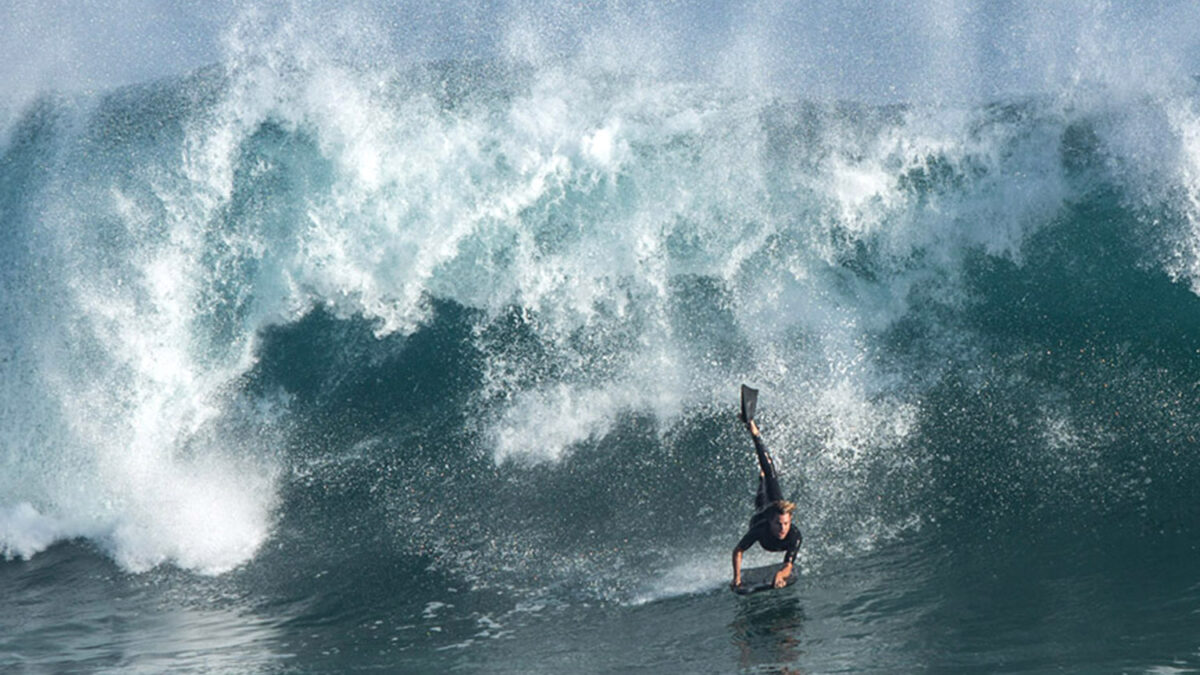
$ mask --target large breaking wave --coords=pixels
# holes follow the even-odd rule
[[[1113,57],[1072,71],[1074,84],[1047,92],[890,101],[830,97],[778,84],[778,70],[754,60],[771,54],[767,17],[758,17],[694,72],[678,69],[651,21],[634,11],[564,37],[542,18],[514,10],[490,54],[441,61],[394,57],[377,22],[352,13],[326,25],[295,9],[245,12],[224,30],[220,60],[188,73],[89,94],[47,92],[21,107],[4,138],[0,194],[3,244],[0,547],[8,557],[30,557],[60,539],[87,538],[134,572],[164,563],[215,574],[248,562],[284,523],[317,540],[343,525],[368,531],[388,552],[421,557],[481,585],[555,586],[587,566],[596,595],[636,598],[634,563],[669,568],[679,549],[707,557],[723,550],[746,515],[754,464],[733,416],[739,382],[763,388],[764,427],[804,512],[809,566],[870,547],[887,536],[944,522],[1062,521],[1098,530],[1116,512],[1140,522],[1177,523],[1193,477],[1196,288],[1200,288],[1200,101],[1191,80],[1160,73],[1133,86],[1123,78],[1138,69]],[[1109,25],[1101,15],[1077,42],[1103,40]],[[709,584],[711,572],[688,569],[682,583]],[[534,559],[554,570],[530,583]],[[1122,53],[1118,39],[1089,54]]]

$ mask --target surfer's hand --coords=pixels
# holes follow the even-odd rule
[[[788,578],[790,577],[793,571],[793,564],[786,561],[779,570],[775,574],[773,580],[773,586],[776,588],[786,587]]]
[[[740,585],[740,577],[735,577],[731,583],[730,584],[731,589],[732,589],[736,590]]]
[[[754,420],[750,420],[747,424],[747,427],[752,435],[753,436],[759,436],[760,434],[759,430]]]

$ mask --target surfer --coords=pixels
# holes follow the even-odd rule
[[[796,505],[783,498],[771,457],[753,418],[757,391],[743,386],[741,419],[752,435],[760,468],[759,481],[755,499],[755,515],[751,518],[748,530],[735,547],[732,554],[733,579],[731,585],[735,590],[741,585],[741,566],[743,552],[757,542],[766,551],[786,551],[782,567],[774,574],[773,587],[783,587],[792,573],[795,559],[802,542],[802,536],[798,528],[792,526],[792,515]]]

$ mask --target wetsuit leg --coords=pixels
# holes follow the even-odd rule
[[[765,444],[760,437],[753,437],[761,472],[759,484],[759,496],[756,496],[756,506],[758,506],[759,497],[765,497],[764,504],[784,499],[779,484],[773,463]]]

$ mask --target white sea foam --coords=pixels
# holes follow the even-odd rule
[[[21,558],[27,559],[44,550],[55,542],[63,538],[69,529],[56,520],[40,513],[28,502],[22,502],[0,510],[0,551],[6,559]]]
[[[649,586],[628,600],[628,604],[636,606],[659,601],[664,599],[711,591],[722,586],[727,586],[731,578],[731,570],[727,567],[718,565],[712,560],[700,558],[691,562],[678,564],[655,575]],[[753,566],[751,562],[754,558],[753,554],[747,557],[746,567]],[[777,562],[773,557],[771,562]]]

